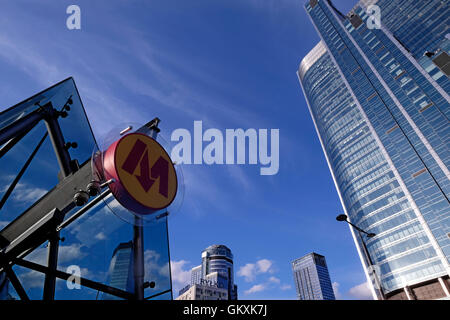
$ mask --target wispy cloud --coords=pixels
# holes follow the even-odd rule
[[[174,295],[177,295],[179,291],[180,290],[184,287],[190,283],[191,273],[190,269],[186,269],[186,267],[189,263],[188,261],[182,260],[177,261],[172,259],[171,264],[171,270],[173,289]]]
[[[268,287],[264,284],[256,284],[258,285],[254,285],[249,289],[244,291],[245,294],[248,295],[254,293],[260,292],[266,290],[267,288]]]
[[[290,284],[282,283],[281,279],[274,274],[278,273],[273,261],[268,259],[260,259],[253,263],[248,263],[240,267],[237,273],[238,276],[243,277],[246,282],[258,282],[252,285],[248,290],[244,290],[244,295],[251,295],[260,292],[268,290],[278,290],[285,291],[291,289],[292,287]]]
[[[273,283],[280,284],[281,280],[278,278],[273,276],[269,278],[269,281]]]
[[[42,188],[36,187],[31,184],[22,182],[17,184],[14,189],[12,195],[11,200],[18,202],[22,202],[27,204],[31,204],[40,199],[44,195],[49,191]],[[1,192],[5,192],[9,186],[4,186],[0,191]]]
[[[167,261],[162,261],[161,256],[159,253],[153,250],[145,250],[144,255],[145,274],[145,278],[149,281],[154,281],[155,285],[154,290],[164,290],[168,289],[170,285],[169,280],[169,265]]]
[[[340,284],[337,282],[333,282],[332,285],[333,290],[336,300],[341,300],[342,298],[342,296],[339,290]]]
[[[59,250],[58,257],[59,269],[65,271],[63,265],[67,265],[71,263],[75,262],[87,256],[87,253],[82,251],[82,244],[72,244],[70,245],[60,245]],[[43,273],[38,272],[32,270],[18,273],[23,285],[26,289],[37,288],[42,288],[43,286],[45,277]],[[47,259],[47,248],[41,247],[32,252],[27,258],[27,260],[43,265],[46,265]],[[92,277],[92,273],[86,268],[80,268],[82,278],[83,277]]]
[[[292,286],[288,284],[285,284],[281,286],[280,289],[284,291],[287,290],[291,289],[292,287]]]
[[[273,267],[273,263],[271,260],[265,259],[261,259],[253,263],[248,263],[240,268],[237,273],[239,277],[240,276],[244,277],[245,281],[250,282],[254,281],[256,277],[256,275],[266,273],[272,273],[274,272]]]
[[[373,297],[371,291],[367,282],[365,282],[353,287],[349,290],[349,295],[355,299],[360,300],[373,300]]]

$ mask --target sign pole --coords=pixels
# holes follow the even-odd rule
[[[142,219],[139,215],[135,215],[135,223],[133,227],[133,257],[134,279],[135,296],[136,300],[144,300],[144,278],[145,274],[144,263],[144,244],[143,223]],[[159,121],[153,121],[149,129],[149,136],[156,140],[157,135],[160,130],[158,126]]]
[[[138,300],[144,300],[144,254],[143,252],[144,248],[143,233],[142,218],[138,216],[135,216],[135,224],[133,227],[133,258],[134,274],[134,278],[135,298]]]

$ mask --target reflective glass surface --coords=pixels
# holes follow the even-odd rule
[[[436,83],[432,83],[411,60],[407,58],[397,43],[382,29],[368,29],[365,23],[369,17],[362,8],[355,7],[354,12],[360,16],[364,23],[356,25],[338,15],[327,2],[320,0],[314,8],[306,3],[306,9],[326,46],[321,55],[308,62],[309,68],[300,67],[299,71],[306,96],[337,185],[351,222],[366,230],[377,234],[372,238],[356,238],[361,248],[363,240],[367,245],[371,259],[380,268],[383,288],[388,292],[401,287],[445,274],[444,265],[448,265],[450,240],[446,235],[450,229],[448,196],[450,191],[450,181],[446,174],[450,163],[448,142],[450,133],[448,122],[449,105]]]
[[[50,101],[55,109],[61,110],[70,97],[73,102],[66,118],[57,118],[66,142],[76,142],[78,147],[68,149],[72,160],[77,160],[80,165],[89,160],[96,144],[80,98],[74,80],[70,78],[0,113],[0,128],[3,128],[40,107],[34,104],[37,103],[42,106]],[[58,174],[60,170],[49,136],[45,140],[9,198],[0,210],[0,228],[4,226],[54,187],[58,182]],[[9,186],[47,131],[45,122],[41,121],[0,159],[0,197],[3,197]]]
[[[313,253],[295,260],[292,265],[297,294],[299,300],[335,300],[334,292],[331,283],[327,266],[324,257]]]

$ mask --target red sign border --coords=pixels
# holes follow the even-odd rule
[[[159,142],[147,135],[142,133],[129,133],[112,144],[104,153],[104,158],[103,163],[104,169],[104,173],[106,180],[114,179],[116,181],[109,184],[109,187],[116,200],[125,208],[139,214],[147,215],[166,208],[172,204],[176,197],[178,189],[178,177],[174,166],[169,155]],[[176,185],[175,194],[169,204],[159,208],[149,207],[143,204],[129,193],[125,186],[121,183],[117,169],[116,156],[116,151],[119,145],[124,139],[131,135],[141,135],[154,141],[163,151],[168,158],[175,172],[175,181]]]

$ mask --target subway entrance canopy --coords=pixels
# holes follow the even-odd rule
[[[73,78],[69,78],[0,113],[0,299],[79,299],[88,300],[135,299],[172,299],[172,292],[167,222],[169,206],[175,197],[177,178],[172,162],[157,141],[159,119],[155,119],[138,128],[129,127],[117,134],[121,141],[121,149],[140,153],[136,157],[130,156],[129,164],[122,167],[129,170],[130,177],[125,177],[126,173],[119,172],[121,176],[113,176],[107,164],[106,146],[99,146],[93,134]],[[129,202],[133,197],[118,198],[117,191],[123,183],[129,187],[133,176],[148,192],[149,197],[158,193],[156,202],[147,202],[144,191],[139,191],[144,203],[139,205]],[[118,155],[116,149],[116,158],[127,162],[126,155]],[[150,160],[152,153],[161,152],[158,159]],[[138,141],[145,142],[146,146],[140,145]],[[127,215],[134,219],[127,219],[122,215]],[[124,214],[114,214],[119,211]]]

